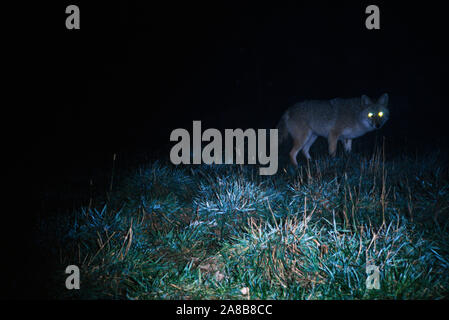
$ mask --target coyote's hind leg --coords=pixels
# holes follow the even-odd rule
[[[296,158],[297,155],[300,150],[304,148],[311,137],[312,134],[310,128],[309,130],[301,131],[298,130],[292,134],[293,140],[293,145],[289,155],[290,155],[290,159],[292,163],[296,168],[298,165]],[[307,155],[308,153],[308,148],[307,150]]]

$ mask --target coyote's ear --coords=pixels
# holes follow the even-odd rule
[[[384,93],[383,95],[379,97],[378,101],[378,105],[379,104],[386,106],[388,104],[388,100],[389,98],[387,93]]]
[[[361,103],[364,107],[365,106],[373,104],[372,100],[367,96],[366,95],[362,95],[361,98]]]

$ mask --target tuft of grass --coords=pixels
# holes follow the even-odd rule
[[[370,299],[448,299],[449,277],[449,245],[448,232],[449,192],[448,165],[436,154],[414,157],[401,156],[386,160],[382,151],[378,150],[371,155],[356,155],[334,159],[325,157],[305,163],[297,170],[280,170],[275,176],[258,176],[256,167],[248,166],[207,165],[178,167],[160,162],[150,163],[122,181],[101,204],[84,207],[68,215],[40,221],[40,247],[48,248],[57,270],[49,288],[53,297],[64,299]],[[71,264],[79,266],[81,273],[81,290],[66,290],[62,284],[66,281],[65,267]],[[367,289],[367,268],[370,264],[379,268],[380,289]]]

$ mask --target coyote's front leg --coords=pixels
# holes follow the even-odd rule
[[[352,140],[353,139],[344,139],[343,142],[344,148],[347,153],[350,153],[351,152]]]
[[[328,136],[328,141],[329,155],[333,158],[336,156],[337,144],[340,133],[336,131],[331,131]]]

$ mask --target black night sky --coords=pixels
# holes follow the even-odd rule
[[[45,45],[39,67],[45,76],[47,84],[40,93],[45,101],[44,105],[30,110],[30,122],[32,153],[40,156],[33,161],[44,177],[38,179],[37,193],[49,188],[84,186],[89,177],[109,173],[114,152],[118,154],[118,165],[126,166],[137,162],[136,153],[149,157],[166,156],[170,147],[169,133],[179,127],[191,130],[192,120],[201,120],[204,128],[274,128],[279,118],[288,106],[302,99],[325,99],[366,95],[376,98],[386,91],[390,96],[391,118],[383,133],[392,140],[411,139],[426,144],[446,135],[445,111],[448,92],[443,84],[448,74],[447,50],[444,45],[445,33],[440,6],[411,4],[393,6],[381,5],[381,30],[368,31],[365,27],[365,2],[304,2],[298,1],[279,4],[179,3],[152,5],[120,5],[82,8],[82,30],[65,30],[65,17],[52,7],[52,25],[41,35]]]
[[[21,107],[23,143],[20,148],[20,163],[28,168],[32,178],[31,190],[37,207],[30,213],[33,221],[50,214],[63,213],[85,203],[92,191],[88,181],[93,180],[94,192],[103,192],[111,176],[113,154],[117,155],[115,166],[118,175],[148,160],[167,156],[171,146],[169,135],[174,128],[192,129],[192,120],[201,120],[204,128],[274,128],[283,112],[292,104],[303,99],[328,99],[336,97],[355,97],[364,94],[376,99],[384,92],[389,92],[391,117],[381,134],[386,138],[393,153],[396,145],[410,144],[410,150],[430,148],[436,144],[445,151],[447,142],[448,60],[446,23],[443,7],[437,3],[419,2],[390,2],[342,1],[240,2],[216,1],[198,2],[194,1],[153,3],[149,0],[143,4],[109,4],[97,7],[81,2],[81,30],[65,29],[65,3],[49,7],[44,24],[36,27],[31,63],[33,67],[31,77],[39,102]],[[381,14],[381,30],[365,29],[365,7],[370,4],[378,4]]]

